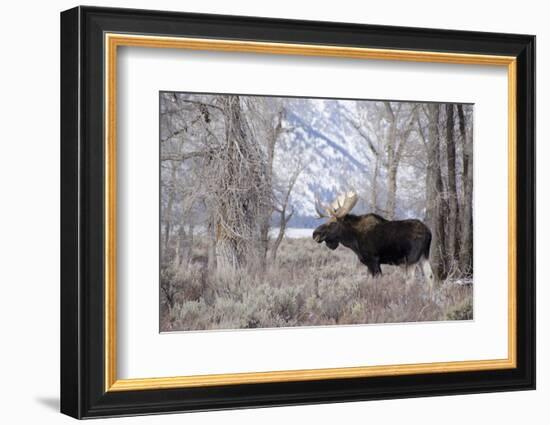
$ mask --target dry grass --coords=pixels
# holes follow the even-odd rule
[[[287,239],[279,247],[277,264],[270,266],[264,274],[236,273],[232,275],[208,274],[205,265],[203,247],[198,246],[191,264],[178,268],[164,268],[161,273],[161,331],[287,327],[302,326],[408,322],[472,319],[472,286],[444,283],[439,286],[432,297],[418,269],[415,282],[407,286],[402,270],[398,267],[383,267],[383,275],[378,278],[369,277],[366,266],[361,265],[351,251],[341,246],[333,252],[309,239]]]

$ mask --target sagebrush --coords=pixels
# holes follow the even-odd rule
[[[451,282],[440,282],[432,295],[418,269],[414,283],[406,285],[404,271],[398,267],[384,267],[382,277],[373,278],[352,252],[342,248],[332,251],[318,245],[311,239],[284,239],[279,248],[277,261],[262,272],[251,270],[220,273],[215,272],[209,273],[205,259],[206,244],[196,240],[194,252],[189,261],[176,266],[172,264],[161,268],[161,310],[160,331],[169,331],[256,328],[413,322],[451,320],[469,320],[473,318],[472,285],[456,285]]]

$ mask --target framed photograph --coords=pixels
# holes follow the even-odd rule
[[[61,258],[61,412],[80,418],[535,389],[535,36],[119,9],[79,7],[61,13]]]

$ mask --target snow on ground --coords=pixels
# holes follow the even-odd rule
[[[310,228],[287,228],[285,232],[285,237],[292,239],[307,238],[311,238],[314,229]],[[270,237],[277,237],[279,232],[279,228],[272,228],[270,231]]]

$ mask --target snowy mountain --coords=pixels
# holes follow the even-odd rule
[[[291,205],[295,212],[289,227],[314,227],[319,224],[314,205],[316,193],[323,202],[329,202],[339,193],[349,190],[355,190],[359,195],[360,201],[354,210],[355,213],[369,213],[372,171],[376,160],[365,142],[351,122],[357,117],[356,102],[326,99],[302,99],[297,98],[285,100],[286,116],[284,125],[287,130],[278,144],[274,166],[274,172],[280,185],[284,186],[296,167],[304,167],[297,180],[291,196]],[[401,200],[398,195],[396,217],[409,217],[420,216],[423,212]],[[381,169],[378,186],[378,204],[384,205],[386,196],[384,170]],[[398,179],[403,180],[415,180],[414,170],[409,170],[405,166],[399,170]],[[417,196],[422,196],[422,191],[420,187]]]
[[[364,154],[357,154],[358,144],[356,131],[346,119],[346,105],[342,102],[330,100],[289,99],[286,108],[285,128],[290,129],[284,135],[278,146],[274,167],[275,174],[283,185],[297,167],[304,167],[297,180],[291,198],[291,204],[295,213],[290,225],[294,227],[311,227],[317,224],[314,202],[316,193],[323,201],[329,201],[340,191],[352,186],[356,181],[366,177],[370,166]]]

